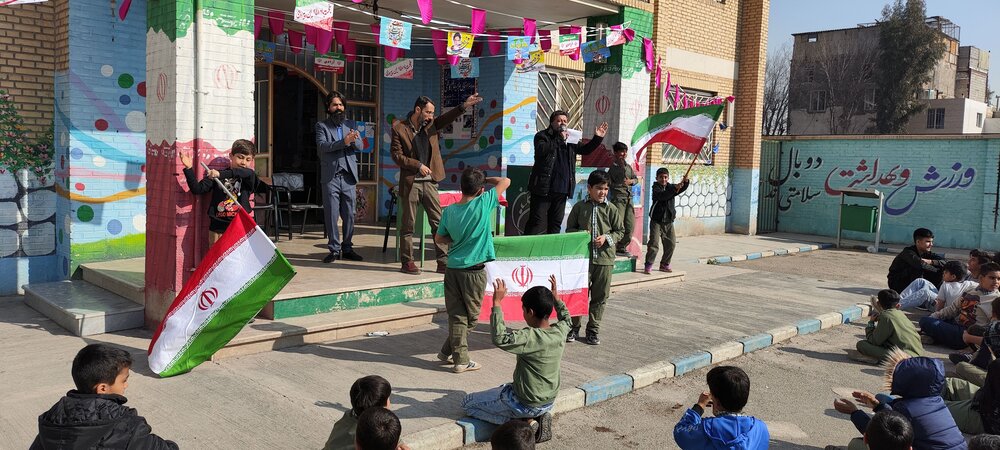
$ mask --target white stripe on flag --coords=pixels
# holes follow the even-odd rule
[[[493,261],[486,264],[487,280],[486,292],[492,295],[493,289],[493,281],[497,278],[502,278],[508,290],[508,295],[515,293],[522,294],[529,289],[535,286],[550,287],[549,276],[556,274],[558,290],[565,293],[588,288],[588,282],[589,258],[561,259],[544,259],[538,260],[526,258],[518,260]]]

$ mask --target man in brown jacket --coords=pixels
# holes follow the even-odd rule
[[[436,234],[442,212],[437,184],[446,177],[438,140],[438,132],[457,119],[468,110],[483,100],[477,93],[471,95],[464,103],[435,118],[435,106],[427,96],[419,96],[415,102],[414,108],[405,119],[394,124],[392,128],[391,157],[400,168],[399,185],[399,203],[402,215],[401,238],[401,272],[409,274],[419,274],[420,270],[413,261],[412,239],[417,205],[421,203],[426,211],[432,234]],[[437,272],[444,273],[447,264],[447,252],[435,242],[437,266]]]

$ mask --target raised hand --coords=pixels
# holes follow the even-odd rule
[[[351,145],[360,137],[360,133],[356,130],[351,130],[344,139],[346,145]]]
[[[184,167],[190,169],[193,165],[193,159],[191,153],[182,152],[178,152],[179,158]]]
[[[845,398],[841,398],[834,401],[834,409],[841,413],[847,414],[851,414],[858,410],[857,406],[850,400]]]
[[[494,286],[494,294],[493,298],[494,300],[494,304],[500,304],[507,293],[507,289],[504,281],[500,278],[496,278],[493,284]]]
[[[704,392],[700,394],[697,404],[703,408],[701,409],[706,409],[712,405],[711,394],[708,392]]]
[[[552,292],[554,296],[558,297],[557,290],[557,282],[556,277],[553,273],[549,278],[551,289]]]
[[[480,97],[478,93],[474,93],[467,98],[463,105],[464,109],[468,109],[485,100],[481,97]]]
[[[606,135],[608,128],[608,123],[606,122],[602,122],[595,130],[595,135],[602,138]]]

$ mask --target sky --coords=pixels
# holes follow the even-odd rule
[[[791,47],[793,33],[855,27],[861,23],[870,23],[881,17],[881,10],[890,0],[770,0],[768,51],[772,52],[786,44]],[[926,0],[927,16],[943,16],[961,27],[960,46],[971,45],[991,52],[989,85],[993,91],[1000,93],[1000,0]]]

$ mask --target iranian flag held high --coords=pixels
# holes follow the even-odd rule
[[[209,358],[232,339],[288,282],[295,274],[292,267],[267,236],[241,207],[238,216],[230,224],[223,236],[210,248],[205,257],[174,300],[153,337],[148,350],[148,362],[151,370],[164,378],[188,372]]]
[[[647,118],[638,125],[632,139],[632,150],[635,154],[635,160],[642,160],[646,148],[650,145],[656,143],[667,143],[684,152],[695,154],[699,154],[711,133],[723,110],[724,106],[720,104],[670,111],[654,115]]]
[[[529,289],[535,286],[549,287],[549,275],[556,275],[559,297],[566,305],[572,317],[588,314],[589,270],[588,245],[591,237],[586,231],[553,235],[502,237],[493,238],[497,259],[486,264],[487,287],[479,318],[483,322],[489,322],[493,301],[493,281],[497,278],[503,279],[508,290],[506,299],[501,303],[505,321],[523,321],[520,297]]]

